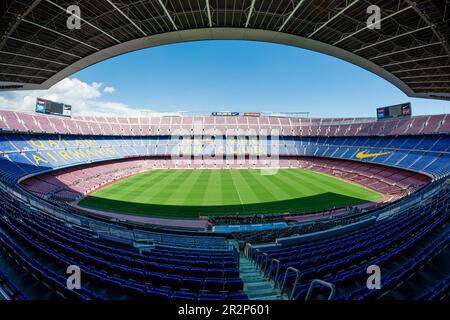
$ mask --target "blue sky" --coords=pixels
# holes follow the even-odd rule
[[[450,102],[425,99],[411,99],[385,80],[363,69],[338,59],[318,53],[282,45],[247,41],[201,41],[163,46],[129,53],[94,65],[74,75],[84,82],[100,81],[115,88],[114,99],[131,107],[148,108],[158,111],[172,111],[187,110],[193,112],[228,111],[277,111],[286,112],[309,111],[312,116],[375,116],[376,107],[409,101],[413,103],[413,114],[450,113]]]
[[[427,114],[450,113],[450,101],[409,98],[388,82],[365,70],[344,61],[318,53],[293,47],[250,41],[202,41],[156,47],[125,54],[93,65],[71,76],[69,80],[78,79],[73,95],[69,96],[63,92],[70,84],[60,84],[56,91],[30,93],[14,96],[3,95],[3,105],[22,106],[26,104],[31,109],[37,95],[72,103],[75,109],[100,109],[104,111],[117,106],[118,112],[127,113],[127,110],[146,109],[162,112],[188,111],[194,113],[209,113],[213,111],[240,111],[311,112],[312,117],[374,116],[376,107],[412,101],[414,115]],[[2,107],[2,97],[0,93],[0,107]],[[80,90],[85,93],[77,95]]]

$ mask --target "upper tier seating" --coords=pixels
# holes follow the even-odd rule
[[[221,117],[203,116],[142,117],[138,118],[110,117],[83,117],[63,118],[55,116],[0,110],[0,129],[11,131],[43,133],[78,134],[89,135],[128,135],[132,136],[163,135],[187,135],[191,134],[252,135],[244,131],[253,131],[253,134],[263,134],[263,130],[273,130],[273,134],[289,136],[352,136],[424,134],[446,133],[450,132],[450,118],[446,114],[426,116],[418,116],[407,119],[390,119],[379,121],[373,118],[339,118],[335,119],[315,118],[257,117]]]
[[[208,168],[239,168],[280,166],[283,160],[278,157],[295,156],[304,156],[325,157],[375,163],[415,171],[428,173],[438,177],[446,175],[450,170],[450,135],[440,135],[383,137],[281,137],[277,140],[270,140],[269,146],[262,140],[244,138],[236,140],[231,137],[225,140],[219,139],[162,136],[156,137],[124,137],[74,136],[3,134],[0,138],[0,170],[13,180],[28,175],[71,166],[107,160],[146,157],[156,158],[161,160],[146,163],[145,168],[169,167]],[[240,154],[241,158],[235,160],[229,155]],[[192,161],[191,155],[203,155]],[[250,159],[243,159],[247,153]],[[227,160],[223,160],[223,155],[227,155]]]

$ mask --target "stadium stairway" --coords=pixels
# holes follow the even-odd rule
[[[256,267],[253,263],[242,254],[240,256],[240,276],[244,283],[244,293],[248,296],[250,300],[287,300],[287,296],[285,294],[281,294],[279,289],[274,289],[272,283],[263,277],[263,275]]]

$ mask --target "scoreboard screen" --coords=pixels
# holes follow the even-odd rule
[[[37,98],[35,111],[38,113],[57,115],[61,116],[70,117],[72,108],[70,105],[62,104],[64,103],[59,103],[44,99],[38,98]]]
[[[404,104],[400,104],[386,107],[377,108],[377,119],[379,120],[392,118],[403,117],[408,117],[412,115],[411,103],[402,103]]]

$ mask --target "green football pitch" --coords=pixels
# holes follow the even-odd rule
[[[202,216],[245,215],[264,214],[290,212],[311,212],[330,208],[375,201],[381,199],[381,195],[367,189],[327,175],[303,169],[279,169],[274,175],[264,175],[262,170],[252,169],[195,170],[160,169],[150,171],[132,176],[109,185],[93,193],[80,201],[80,206],[88,208],[117,212],[136,215],[179,218],[192,218]]]

